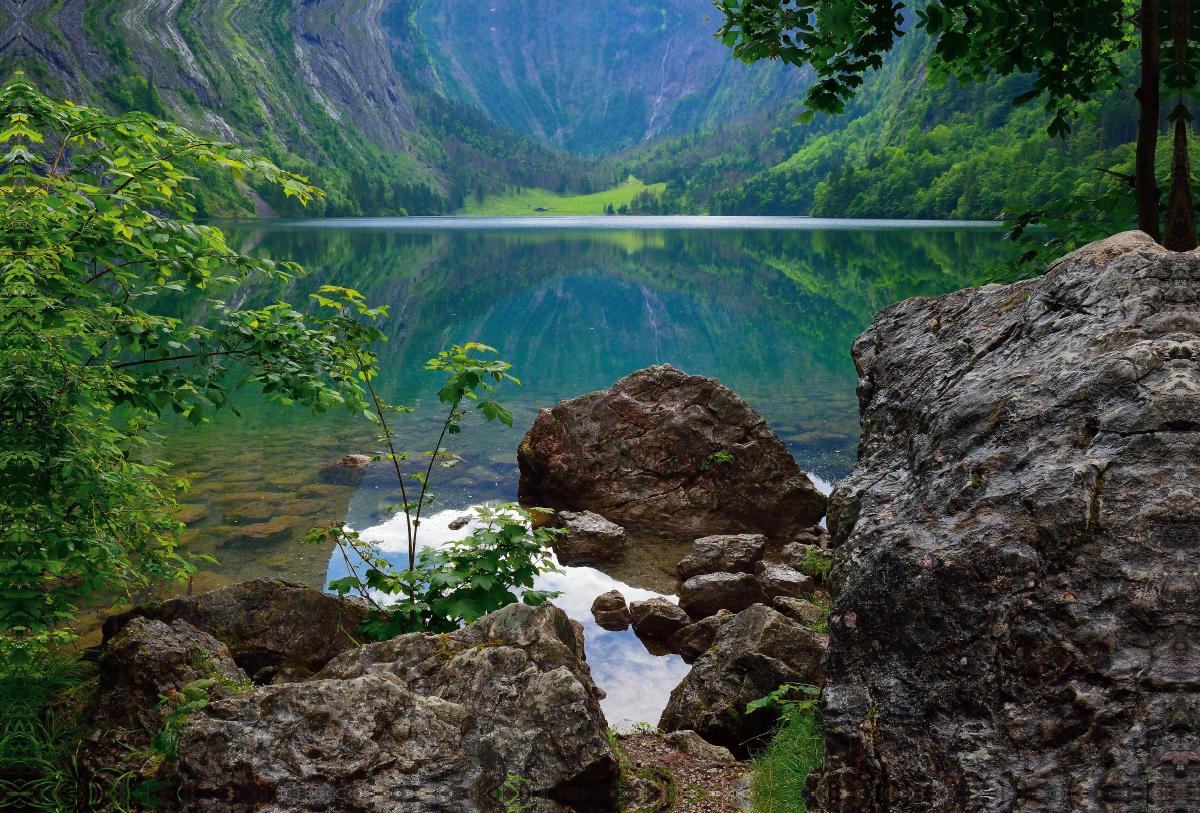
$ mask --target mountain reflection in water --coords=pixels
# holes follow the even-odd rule
[[[858,437],[856,375],[848,350],[879,308],[912,296],[934,296],[980,282],[985,269],[1008,255],[995,231],[948,227],[860,228],[843,221],[837,229],[789,228],[778,219],[750,223],[764,228],[656,228],[620,229],[598,217],[602,229],[549,227],[534,220],[521,229],[447,221],[289,223],[268,221],[222,223],[232,244],[247,252],[303,264],[308,275],[285,283],[248,281],[226,296],[248,306],[283,300],[316,312],[308,296],[324,284],[356,288],[374,305],[389,305],[377,389],[385,400],[417,409],[397,419],[397,447],[410,452],[414,469],[432,445],[445,413],[435,396],[441,379],[420,369],[425,361],[452,342],[478,341],[496,347],[523,385],[503,385],[496,397],[515,414],[511,430],[472,416],[448,447],[463,459],[456,468],[434,472],[434,492],[445,511],[460,513],[470,505],[517,497],[516,447],[540,408],[607,386],[632,371],[660,362],[723,381],[763,414],[805,470],[831,484],[845,476],[853,465]],[[358,487],[320,483],[316,466],[348,453],[377,453],[374,429],[363,417],[267,407],[248,395],[237,402],[245,417],[220,414],[202,428],[171,427],[164,451],[179,471],[196,473],[196,484],[183,500],[190,548],[221,560],[196,582],[206,587],[266,575],[283,575],[324,586],[332,552],[300,544],[306,530],[317,523],[343,519],[356,528],[380,527],[399,498],[394,472],[376,464]],[[608,633],[592,624],[588,608],[595,595],[617,586],[630,600],[673,591],[673,578],[659,564],[636,561],[599,570],[577,567],[545,581],[567,591],[558,603],[587,629],[589,664],[608,697],[604,708],[615,719],[655,721],[669,691],[687,670],[678,658],[652,658],[631,633]],[[192,322],[205,319],[206,303],[198,297],[174,301],[175,315]]]

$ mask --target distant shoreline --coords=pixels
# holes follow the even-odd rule
[[[258,228],[273,225],[292,227],[300,226],[316,228],[361,228],[395,230],[471,230],[564,229],[601,230],[849,230],[926,229],[1001,229],[1001,221],[820,218],[801,216],[611,215],[513,215],[491,216],[450,215],[446,216],[372,217],[304,219],[274,218],[214,219],[206,222]]]

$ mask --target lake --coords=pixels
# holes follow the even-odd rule
[[[415,410],[396,419],[397,445],[418,460],[433,444],[445,414],[435,395],[442,380],[421,366],[450,343],[483,342],[513,366],[522,386],[503,385],[496,398],[514,412],[512,429],[471,416],[448,446],[463,462],[434,474],[433,489],[440,503],[421,531],[429,544],[451,538],[448,523],[478,504],[517,498],[517,445],[541,407],[605,387],[637,369],[666,362],[689,373],[718,378],[759,410],[820,488],[826,489],[851,471],[858,439],[856,374],[848,351],[878,309],[911,296],[934,296],[984,281],[989,267],[1010,256],[995,229],[967,223],[900,223],[772,218],[434,218],[220,222],[233,245],[248,253],[301,263],[308,274],[288,283],[249,281],[226,295],[236,305],[264,305],[281,299],[315,311],[308,296],[324,284],[355,288],[374,305],[389,305],[377,390],[383,399]],[[189,548],[219,559],[197,578],[196,590],[271,574],[323,586],[346,571],[330,550],[301,544],[305,532],[317,523],[340,519],[390,550],[401,550],[400,531],[386,509],[399,499],[394,473],[376,463],[359,486],[323,483],[315,475],[319,464],[353,453],[378,453],[374,426],[360,415],[319,415],[267,406],[247,394],[237,400],[242,419],[222,412],[200,428],[171,427],[160,454],[197,480],[183,501]],[[642,544],[638,554],[599,569],[574,567],[543,578],[541,586],[565,592],[556,603],[585,626],[588,658],[610,722],[656,722],[669,693],[689,669],[677,656],[652,654],[632,632],[607,632],[595,625],[588,610],[595,595],[616,587],[630,600],[675,592],[669,567],[683,552]],[[184,319],[204,319],[205,301],[190,297],[171,304]]]

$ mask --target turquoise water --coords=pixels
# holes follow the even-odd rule
[[[305,265],[307,276],[287,283],[246,283],[228,296],[240,304],[266,304],[281,299],[306,308],[310,293],[326,283],[356,288],[374,305],[388,304],[379,388],[384,399],[416,409],[396,426],[399,445],[418,459],[431,445],[444,414],[434,395],[441,381],[420,367],[447,344],[477,341],[494,346],[523,384],[503,387],[497,397],[515,414],[513,429],[470,419],[449,447],[463,459],[455,469],[435,473],[434,489],[445,513],[431,519],[430,530],[482,502],[516,499],[516,447],[540,408],[608,385],[647,365],[669,363],[689,373],[717,377],[757,408],[813,478],[827,487],[851,471],[858,437],[856,379],[849,346],[880,308],[911,296],[933,296],[978,283],[1005,252],[997,232],[968,224],[907,224],[779,218],[597,218],[421,218],[335,221],[253,221],[220,223],[241,250]],[[243,397],[244,419],[221,416],[202,428],[173,432],[165,454],[198,479],[191,496],[190,544],[219,558],[206,584],[266,575],[287,575],[318,584],[338,575],[339,560],[298,541],[315,522],[336,518],[387,541],[396,535],[386,525],[386,507],[399,499],[394,475],[376,465],[358,487],[322,486],[315,478],[316,465],[349,453],[376,451],[373,427],[360,416],[308,414],[265,407]],[[631,633],[607,633],[592,624],[587,608],[596,594],[617,585],[630,598],[673,592],[673,580],[662,568],[680,553],[671,550],[604,569],[570,568],[549,585],[567,591],[558,603],[586,627],[589,657],[611,718],[655,722],[671,688],[687,670],[677,657],[653,657]],[[202,301],[177,302],[181,316],[202,319]]]

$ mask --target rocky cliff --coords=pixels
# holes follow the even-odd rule
[[[276,0],[248,5],[228,0],[64,0],[0,0],[0,7],[11,20],[0,38],[12,55],[34,58],[50,77],[77,99],[99,92],[134,65],[154,82],[168,108],[194,127],[234,138],[236,130],[271,128],[289,149],[304,152],[303,140],[317,136],[305,125],[314,103],[335,123],[349,122],[373,142],[394,152],[405,149],[405,134],[417,130],[414,113],[390,57],[379,15],[389,0]]]
[[[858,465],[832,496],[828,522],[837,548],[826,673],[825,768],[815,795],[829,811],[1182,810],[1193,804],[1200,785],[1200,544],[1200,256],[1167,252],[1139,232],[1129,232],[1073,253],[1036,280],[905,301],[882,311],[854,346],[863,432]]]
[[[451,0],[413,0],[414,23],[428,49],[429,69],[445,93],[486,111],[494,121],[577,153],[605,154],[666,133],[690,133],[693,129],[714,127],[794,97],[806,73],[771,63],[747,66],[733,59],[728,49],[713,37],[719,17],[709,0],[625,1],[586,4],[567,0],[494,0],[488,3],[462,3]]]

